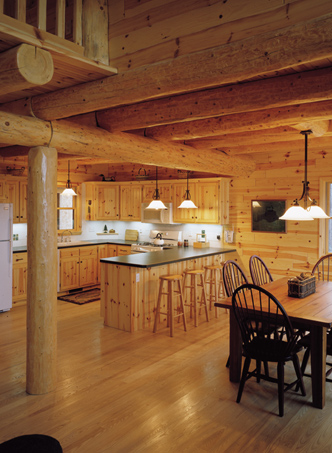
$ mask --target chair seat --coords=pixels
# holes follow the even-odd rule
[[[248,355],[252,358],[256,360],[275,362],[286,361],[291,360],[292,356],[297,353],[302,349],[302,346],[298,345],[294,348],[291,349],[291,353],[289,353],[290,349],[290,342],[277,341],[277,342],[272,339],[268,338],[260,338],[256,337],[244,348],[244,355]]]

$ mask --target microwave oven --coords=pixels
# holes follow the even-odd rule
[[[173,224],[173,207],[172,203],[164,203],[167,208],[167,210],[144,209],[150,204],[148,203],[141,203],[141,222],[144,223],[167,224]]]

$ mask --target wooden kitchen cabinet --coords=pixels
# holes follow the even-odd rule
[[[119,245],[117,247],[117,255],[115,256],[119,256],[130,255],[131,253],[131,246]]]
[[[59,274],[60,291],[65,291],[82,287],[94,285],[98,283],[98,255],[97,246],[88,246],[84,247],[69,247],[60,250],[60,276]]]
[[[142,185],[133,183],[135,184],[120,185],[120,220],[131,221],[141,221],[141,213],[142,191]]]
[[[187,183],[184,181],[173,183],[173,200],[174,204],[173,215],[173,221],[180,223],[192,223],[213,224],[217,224],[221,223],[221,207],[225,208],[225,200],[222,199],[223,195],[221,191],[220,179],[207,179],[205,180],[189,180],[189,188],[192,200],[198,208],[196,209],[179,209],[178,207],[184,199],[187,188]],[[223,224],[229,216],[223,212]]]
[[[86,220],[119,220],[120,207],[119,204],[119,185],[112,182],[106,182],[98,183],[90,182],[85,184],[86,192],[86,205],[85,214]]]
[[[106,244],[101,245],[97,246],[97,282],[100,283],[101,270],[100,259],[108,257],[108,245]]]
[[[27,223],[27,180],[12,180],[5,180],[5,189],[8,203],[13,203],[13,223]]]
[[[18,253],[13,253],[13,271],[12,294],[12,299],[13,305],[18,304],[18,302],[22,300],[26,300],[27,296],[27,252],[22,252]]]
[[[165,203],[171,203],[172,201],[172,186],[170,182],[166,182],[158,181],[158,187],[161,200]],[[142,202],[145,203],[150,203],[152,200],[153,195],[156,189],[156,183],[155,181],[151,181],[148,183],[144,183],[143,185],[142,198]]]
[[[5,180],[1,180],[0,178],[0,202],[2,203],[6,203],[8,201],[7,198],[6,193],[6,189]]]
[[[107,246],[107,255],[108,257],[112,257],[117,256],[117,247],[118,247],[117,245],[109,244]]]

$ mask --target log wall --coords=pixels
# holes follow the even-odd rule
[[[287,144],[283,145],[285,149],[275,154],[257,155],[257,169],[250,177],[233,179],[230,185],[230,220],[235,232],[235,245],[237,249],[237,259],[249,275],[249,259],[251,255],[256,254],[262,257],[270,269],[275,279],[285,276],[293,276],[305,271],[311,271],[313,266],[319,257],[319,221],[297,222],[286,221],[287,234],[251,232],[251,200],[259,199],[264,200],[274,199],[287,200],[287,208],[295,198],[300,198],[302,193],[302,182],[304,178],[304,141],[303,148],[291,152],[287,152]],[[308,154],[309,161],[308,170],[308,180],[310,184],[310,195],[319,202],[319,187],[321,179],[332,181],[332,149],[321,148],[313,144],[309,137]]]

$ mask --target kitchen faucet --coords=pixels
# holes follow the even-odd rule
[[[64,234],[66,231],[70,233],[70,235],[71,237],[72,233],[70,230],[63,230],[63,232],[61,234],[61,241],[59,242],[63,242],[63,238]],[[71,242],[71,238],[70,236],[69,241],[67,242]]]

